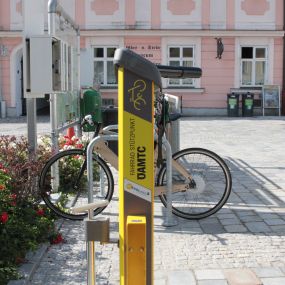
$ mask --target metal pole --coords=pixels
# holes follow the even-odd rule
[[[28,132],[27,130],[28,135],[29,149],[29,153],[32,154],[36,152],[37,144],[37,127],[36,120],[37,122],[36,111],[36,99],[34,98],[28,98],[26,99],[27,113],[27,124]]]
[[[88,144],[87,151],[86,156],[87,154],[87,172],[88,192],[88,203],[92,203],[93,201],[93,163],[92,165],[93,159],[93,149],[96,143],[103,139],[105,141],[119,140],[118,139],[118,135],[102,135],[104,136],[99,136],[91,140],[92,141]],[[93,216],[93,212],[91,217],[92,218]]]
[[[95,260],[95,242],[93,241],[88,241],[87,244],[87,260],[88,264],[87,269],[87,284],[90,285],[95,285],[96,283],[96,279]],[[93,215],[93,210],[89,212],[92,212],[92,217]]]
[[[95,246],[95,242],[93,241],[88,241],[87,243],[86,241],[87,260],[87,285],[95,285],[96,283],[96,278],[95,261],[96,257]],[[88,212],[88,220],[91,220],[93,216],[93,209],[89,209]]]
[[[162,139],[163,146],[165,147],[166,155],[166,171],[167,191],[166,195],[167,199],[167,206],[166,219],[163,223],[163,225],[167,227],[174,226],[178,224],[177,220],[174,219],[172,212],[172,155],[171,146],[170,144],[164,135]]]
[[[101,197],[104,197],[105,182],[104,173],[103,169],[100,167],[100,193]]]
[[[57,129],[56,108],[56,94],[50,94],[50,116],[51,132],[51,136],[52,146],[55,152],[58,152],[58,133]],[[56,26],[55,19],[57,3],[57,0],[49,0],[48,5],[48,34],[51,36],[55,36],[55,28]]]

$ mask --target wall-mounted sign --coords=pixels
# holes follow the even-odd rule
[[[263,116],[265,112],[265,109],[278,109],[279,117],[280,115],[280,108],[281,104],[280,99],[280,86],[276,85],[265,85],[264,84],[262,93],[263,97]]]
[[[147,59],[154,63],[161,63],[161,40],[160,38],[152,37],[141,38],[133,37],[127,37],[125,40],[125,47],[132,50]]]

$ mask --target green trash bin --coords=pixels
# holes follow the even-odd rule
[[[233,93],[229,93],[231,94],[227,94],[227,105],[228,117],[238,117],[239,115],[239,94]]]
[[[253,115],[254,98],[254,94],[249,92],[245,94],[242,94],[242,116],[248,117],[252,117]]]
[[[81,116],[82,118],[87,115],[92,115],[93,122],[102,123],[102,112],[101,108],[102,104],[101,94],[97,91],[91,88],[89,89],[84,90],[82,98],[80,100],[80,108]],[[86,125],[83,127],[83,131],[87,132],[91,132],[95,131],[95,126]]]

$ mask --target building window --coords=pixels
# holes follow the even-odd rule
[[[169,47],[168,48],[168,64],[171,66],[176,66],[193,67],[194,65],[194,47],[192,46],[171,46]],[[193,79],[188,78],[186,79],[169,79],[169,86],[193,86]]]
[[[116,47],[94,47],[94,83],[96,84],[100,84],[104,86],[112,86],[117,84],[113,62],[114,52],[115,54]]]
[[[265,84],[266,80],[267,57],[267,47],[241,47],[241,86],[260,86]]]

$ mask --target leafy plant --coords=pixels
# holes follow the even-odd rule
[[[50,149],[40,144],[36,153],[37,154],[29,154],[29,147],[28,142],[26,137],[17,138],[14,136],[0,136],[0,160],[7,173],[11,179],[9,183],[10,183],[12,193],[17,194],[17,201],[40,201],[40,196],[37,187],[37,179],[41,169],[44,163],[51,154]]]
[[[63,242],[60,238],[54,239],[54,237],[59,237],[59,233],[55,230],[54,223],[55,217],[48,209],[41,207],[39,203],[40,199],[36,185],[36,180],[39,175],[42,165],[50,154],[50,147],[46,145],[40,145],[37,152],[36,156],[29,155],[29,149],[27,139],[23,137],[19,138],[7,136],[0,136],[0,235],[0,272],[0,284],[6,284],[9,280],[18,278],[17,265],[24,261],[25,254],[29,250],[35,250],[40,242],[50,241]]]

